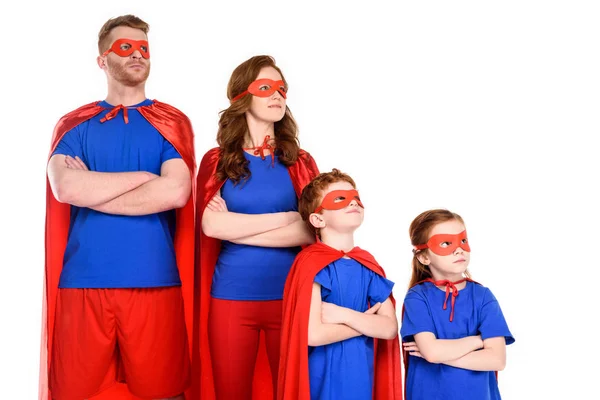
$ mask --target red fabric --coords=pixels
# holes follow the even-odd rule
[[[188,338],[192,338],[194,285],[194,223],[195,189],[194,175],[195,171],[195,162],[193,132],[189,120],[182,112],[167,104],[156,101],[151,105],[139,107],[140,112],[174,147],[188,166],[192,183],[192,194],[186,205],[176,211],[176,229],[174,244],[179,272],[182,283],[182,292]],[[42,319],[42,334],[39,399],[44,400],[52,399],[48,387],[48,371],[53,341],[55,312],[58,284],[63,264],[63,257],[66,246],[70,219],[70,205],[58,202],[54,197],[47,178],[47,199],[46,222],[45,275]],[[60,119],[54,130],[48,160],[64,135],[70,130],[100,113],[104,109],[95,102],[81,107],[71,112]],[[121,383],[94,397],[93,400],[109,399],[113,400],[128,399],[135,399]]]
[[[198,273],[195,283],[198,289],[194,304],[200,311],[199,318],[195,322],[194,332],[198,332],[194,337],[192,357],[198,357],[198,360],[192,359],[192,376],[200,376],[200,382],[192,381],[192,399],[215,400],[215,396],[208,335],[208,318],[211,299],[210,294],[213,273],[220,249],[220,240],[208,237],[202,233],[201,224],[203,213],[209,201],[219,190],[224,183],[216,178],[216,170],[220,155],[220,148],[213,148],[206,153],[201,162],[197,176],[196,241],[196,266]],[[269,399],[272,394],[270,373],[266,353],[264,339],[261,337],[257,362],[254,376],[253,393],[253,399]],[[308,152],[301,150],[297,162],[287,168],[289,172],[296,194],[300,196],[302,190],[307,183],[319,173],[315,162]]]
[[[377,274],[385,277],[385,273],[371,254],[357,247],[346,253],[334,249],[321,242],[317,242],[301,251],[296,258],[286,282],[283,303],[283,315],[279,377],[278,400],[310,400],[310,390],[308,360],[308,327],[312,290],[314,279],[317,273],[332,262],[346,255],[354,259]],[[375,339],[374,382],[373,400],[402,400],[402,389],[399,338],[390,340]],[[392,302],[395,307],[395,299],[390,295]]]
[[[80,400],[91,396],[114,383],[116,372],[111,366],[120,358],[123,362],[128,388],[134,393],[145,398],[167,398],[183,393],[190,383],[190,367],[189,350],[184,319],[183,304],[180,287],[166,287],[122,289],[59,289],[57,301],[55,333],[52,353],[53,357],[50,372],[50,386],[55,400]]]
[[[277,375],[279,360],[281,329],[282,300],[262,301],[249,301],[227,300],[212,298],[209,315],[209,336],[212,366],[214,378],[215,391],[218,399],[250,400],[252,396],[253,375],[255,368],[261,330],[263,330],[270,370],[275,372],[272,374],[273,387],[277,387]]]

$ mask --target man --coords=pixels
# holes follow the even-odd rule
[[[188,118],[172,106],[145,98],[145,86],[150,70],[150,51],[147,38],[148,24],[133,15],[125,15],[106,22],[100,31],[98,65],[107,75],[108,91],[106,100],[86,105],[64,116],[55,127],[48,166],[46,236],[46,292],[44,298],[44,325],[46,341],[42,347],[40,399],[129,399],[135,396],[151,399],[183,399],[183,393],[190,385],[190,352],[193,309],[194,208],[192,190],[195,167],[193,133]]]

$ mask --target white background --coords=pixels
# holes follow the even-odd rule
[[[235,66],[256,54],[273,54],[290,84],[288,103],[299,124],[301,145],[313,154],[323,172],[337,166],[355,178],[366,208],[365,224],[357,231],[357,244],[373,253],[396,284],[394,294],[401,303],[410,275],[409,224],[416,215],[429,208],[445,207],[464,216],[472,245],[471,270],[475,279],[492,289],[499,301],[517,343],[508,347],[508,365],[500,375],[500,388],[504,399],[599,399],[597,384],[599,354],[595,326],[600,308],[598,288],[598,173],[600,169],[594,137],[599,133],[600,79],[600,11],[595,1],[501,1],[371,2],[216,2],[183,6],[174,1],[59,1],[0,6],[0,89],[2,216],[0,299],[0,398],[36,399],[43,276],[45,193],[45,165],[53,126],[59,117],[78,106],[106,96],[105,76],[95,63],[98,30],[108,18],[132,12],[151,24],[152,69],[146,95],[174,105],[189,115],[195,129],[197,160],[214,145],[219,111],[227,107],[226,84]]]

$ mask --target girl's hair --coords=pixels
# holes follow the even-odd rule
[[[465,225],[461,216],[457,214],[444,209],[435,209],[423,212],[413,220],[409,228],[409,234],[412,246],[415,246],[427,243],[430,234],[432,230],[437,224],[452,220],[456,220]],[[422,264],[417,257],[418,253],[429,251],[428,248],[423,250],[413,250],[412,269],[412,276],[409,285],[409,289],[419,282],[432,277],[429,266]],[[464,274],[468,278],[472,277],[467,269]]]
[[[249,94],[231,103],[229,107],[220,113],[219,127],[217,135],[217,142],[220,148],[221,157],[217,167],[216,174],[219,180],[231,179],[235,184],[250,177],[249,163],[244,156],[243,149],[245,137],[248,133],[248,129],[245,114],[250,108],[253,96]],[[231,100],[236,96],[247,90],[249,85],[257,78],[262,68],[271,67],[277,70],[281,75],[287,91],[288,85],[281,71],[276,65],[273,57],[265,55],[259,55],[251,58],[239,65],[233,72],[230,78],[227,89],[227,97]],[[296,123],[289,108],[286,106],[285,116],[279,121],[275,122],[274,127],[276,153],[280,162],[287,167],[297,162],[299,150],[298,131]]]

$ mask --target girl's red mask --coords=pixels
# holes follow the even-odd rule
[[[344,208],[350,204],[354,199],[360,207],[364,208],[364,207],[359,197],[358,191],[354,189],[355,190],[335,190],[328,193],[324,197],[322,202],[320,206],[316,208],[314,212],[317,213],[324,209],[329,210],[339,210]]]
[[[143,58],[148,59],[150,58],[148,42],[147,40],[136,40],[121,38],[123,39],[118,39],[112,44],[110,48],[103,53],[102,56],[105,56],[112,51],[116,54],[121,57],[127,57],[134,53],[137,49],[139,51]]]
[[[284,99],[287,98],[286,94],[287,90],[283,81],[284,80],[279,80],[275,81],[270,79],[258,79],[251,83],[246,91],[243,92],[233,98],[232,103],[240,99],[246,95],[251,94],[258,97],[268,97],[272,95],[277,91],[281,94]]]
[[[429,248],[434,253],[441,256],[446,256],[452,254],[459,247],[465,251],[470,252],[471,250],[468,242],[466,230],[458,234],[440,234],[434,235],[428,240],[426,244],[416,245],[415,247],[415,251]]]

